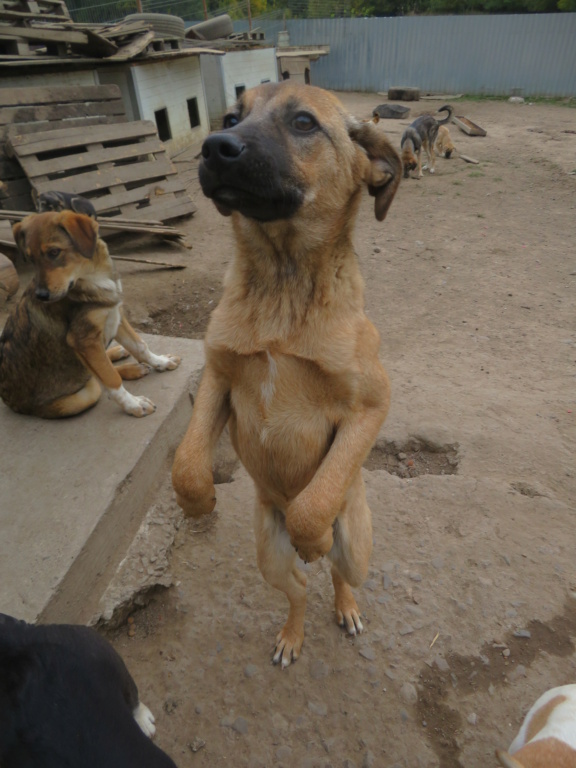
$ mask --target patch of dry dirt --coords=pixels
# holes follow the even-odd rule
[[[462,102],[456,110],[487,129],[487,138],[471,138],[451,128],[457,150],[480,160],[479,166],[439,158],[436,175],[403,182],[384,224],[376,223],[368,195],[363,202],[356,231],[356,251],[366,283],[366,310],[382,336],[381,355],[393,384],[392,409],[364,475],[374,519],[374,548],[368,580],[357,592],[367,631],[357,638],[349,638],[334,624],[329,567],[324,561],[303,567],[310,578],[306,638],[301,659],[285,672],[270,664],[274,639],[286,616],[285,598],[263,582],[256,565],[251,521],[252,485],[241,466],[218,489],[217,512],[199,525],[186,521],[180,528],[172,554],[173,588],[159,593],[112,637],[157,718],[159,744],[182,766],[280,766],[304,768],[426,768],[494,765],[494,748],[508,746],[529,706],[547,687],[576,681],[575,449],[576,338],[574,300],[576,260],[576,110],[546,105],[513,105],[501,102]],[[200,338],[221,292],[222,278],[233,249],[229,225],[192,184],[199,213],[183,225],[192,246],[185,271],[165,271],[122,262],[125,291],[133,322],[144,331]],[[351,112],[368,117],[382,97],[368,94],[342,94]],[[379,126],[397,146],[407,121],[381,121]],[[439,104],[419,102],[411,116]]]

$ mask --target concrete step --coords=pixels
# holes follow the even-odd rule
[[[191,382],[200,375],[204,360],[202,341],[143,335],[153,352],[181,355],[183,361],[177,370],[163,373],[153,372],[141,380],[126,382],[126,388],[132,393],[149,397],[158,406],[155,413],[140,419],[125,414],[106,396],[90,411],[75,418],[51,421],[14,414],[0,400],[0,611],[29,621],[86,623],[94,614],[101,597],[140,526],[152,494],[169,473],[172,455],[189,423],[192,407],[190,396]]]

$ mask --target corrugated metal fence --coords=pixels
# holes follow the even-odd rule
[[[378,92],[393,86],[415,86],[430,92],[508,95],[514,92],[531,96],[576,96],[576,13],[550,14],[416,17],[288,20],[286,26],[290,34],[290,44],[301,46],[324,43],[331,45],[330,54],[312,64],[312,78],[315,85],[336,90]],[[278,27],[276,23],[266,36],[274,40]]]

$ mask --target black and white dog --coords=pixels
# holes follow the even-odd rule
[[[149,739],[155,733],[154,716],[139,700],[137,687],[121,658],[107,641],[91,628],[72,625],[32,625],[0,613],[0,767],[5,768],[176,768],[175,763]]]

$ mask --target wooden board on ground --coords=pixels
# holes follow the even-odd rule
[[[100,217],[128,216],[140,220],[155,219],[165,221],[194,213],[196,209],[167,154],[164,146],[158,139],[156,125],[150,121],[137,121],[122,124],[93,126],[88,133],[84,128],[65,128],[33,134],[18,134],[16,127],[9,131],[7,143],[8,154],[17,159],[30,181],[34,195],[54,190],[79,194],[91,199]]]

